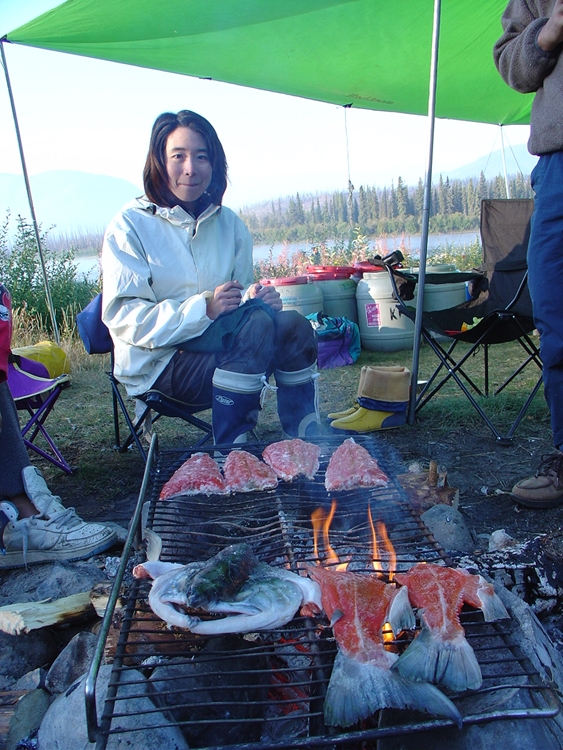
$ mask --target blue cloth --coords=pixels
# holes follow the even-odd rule
[[[535,204],[531,224],[531,232],[528,250],[529,286],[533,304],[535,324],[540,334],[540,348],[543,364],[543,375],[545,396],[550,412],[555,446],[561,449],[563,445],[563,150],[541,156],[531,175],[531,183],[535,193]]]

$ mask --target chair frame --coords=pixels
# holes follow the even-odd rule
[[[56,378],[45,378],[25,371],[14,362],[9,364],[31,379],[43,385],[44,389],[32,395],[19,397],[12,395],[18,411],[26,411],[31,417],[21,429],[21,434],[26,448],[33,451],[43,458],[47,460],[67,474],[72,474],[73,470],[64,457],[45,427],[45,422],[51,412],[63,389],[70,386],[70,375],[62,375]],[[34,442],[39,435],[43,437],[52,452],[48,452]]]
[[[112,390],[113,419],[115,440],[114,449],[120,453],[125,453],[134,443],[144,461],[147,462],[148,453],[142,442],[142,434],[148,420],[151,416],[151,412],[156,413],[152,420],[153,425],[163,416],[169,416],[173,418],[180,418],[203,432],[202,437],[190,447],[197,448],[207,443],[212,437],[212,426],[208,423],[192,414],[182,411],[182,414],[166,414],[157,410],[161,408],[173,407],[175,400],[155,390],[150,390],[138,398],[147,404],[138,418],[132,419],[127,408],[125,401],[120,389],[121,385],[113,373],[113,350],[110,355],[111,370],[106,371]],[[120,412],[130,433],[123,442],[121,441]]]
[[[501,445],[511,445],[516,431],[542,384],[542,362],[539,348],[530,336],[533,325],[532,318],[514,310],[527,287],[528,274],[526,270],[512,299],[501,309],[489,311],[470,331],[457,334],[444,332],[432,318],[432,313],[422,313],[421,337],[432,349],[440,362],[430,377],[415,395],[415,413],[419,412],[446,383],[453,379]],[[477,401],[475,396],[486,397],[499,395],[532,361],[540,371],[536,381],[507,432],[502,433]],[[511,336],[506,341],[518,342],[526,357],[491,394],[489,374],[489,348],[503,341],[490,342],[491,333],[503,326],[510,326]],[[404,273],[385,262],[399,312],[414,321],[416,317],[415,309],[406,305],[401,295],[397,279],[412,282],[418,279],[412,274]],[[484,387],[480,388],[463,368],[465,364],[479,349],[483,351]],[[453,354],[460,340],[472,345],[460,359],[454,359]],[[434,334],[444,335],[451,343],[447,347],[442,345]],[[439,282],[434,273],[432,282]]]

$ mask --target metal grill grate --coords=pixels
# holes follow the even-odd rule
[[[337,647],[325,618],[296,618],[282,629],[238,636],[199,637],[186,631],[168,630],[147,606],[148,583],[135,581],[127,599],[107,698],[98,730],[97,748],[104,749],[109,735],[122,731],[124,682],[141,696],[150,691],[155,707],[136,715],[136,728],[155,726],[164,712],[167,721],[181,728],[190,747],[238,750],[339,745],[352,748],[379,737],[426,731],[450,724],[413,711],[382,712],[348,732],[323,725],[323,701]],[[275,491],[220,497],[185,496],[158,502],[161,487],[192,452],[178,451],[160,453],[150,483],[149,525],[163,540],[162,560],[183,563],[207,559],[229,544],[245,540],[262,561],[297,571],[303,563],[315,563],[310,515],[318,507],[330,508],[331,500],[323,485],[328,460],[342,439],[328,439],[318,443],[321,447],[320,469],[314,481],[302,480],[280,484]],[[397,555],[396,570],[406,570],[416,562],[452,564],[415,512],[395,477],[390,461],[372,439],[358,437],[358,441],[379,461],[391,480],[387,488],[334,493],[338,504],[330,532],[330,544],[341,559],[350,559],[349,570],[373,573],[371,531],[367,511],[369,505],[374,521],[383,520]],[[557,713],[556,700],[512,641],[507,623],[485,623],[480,612],[462,612],[462,622],[483,672],[483,686],[470,696],[450,696],[459,704],[468,703],[464,721],[470,723],[508,717],[552,716]],[[526,711],[495,711],[493,695],[518,688],[525,693]],[[264,445],[251,444],[244,448],[260,456]]]

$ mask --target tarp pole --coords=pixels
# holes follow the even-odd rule
[[[419,255],[420,261],[417,298],[411,374],[411,383],[408,414],[408,424],[413,425],[415,421],[418,376],[420,352],[423,308],[430,213],[431,207],[432,179],[437,79],[441,7],[441,0],[435,0],[434,5],[433,30],[431,56],[428,110],[429,134],[428,159],[425,183],[421,235],[421,242]]]
[[[510,191],[506,165],[505,148],[503,132],[503,127],[501,123],[500,125],[501,145],[502,155],[504,174],[506,193],[507,199],[510,199]]]
[[[60,344],[60,337],[50,290],[38,225],[35,212],[29,179],[24,154],[23,147],[10,80],[4,48],[4,44],[6,40],[5,37],[0,40],[0,51],[2,63],[4,70],[16,134],[25,184],[32,220],[36,242],[40,260],[47,302],[51,319],[54,337],[57,344]]]

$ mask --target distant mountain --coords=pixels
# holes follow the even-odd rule
[[[53,226],[52,234],[62,234],[103,230],[109,221],[126,202],[142,194],[142,188],[122,179],[101,175],[72,171],[50,171],[29,177],[37,220],[45,230]],[[17,216],[21,215],[30,221],[31,217],[23,176],[8,174],[0,174],[0,220],[2,222],[9,208],[11,214],[10,233],[14,233]]]
[[[456,169],[442,172],[443,178],[447,176],[452,179],[478,178],[482,170],[488,180],[500,175],[504,175],[504,170],[502,150],[496,150],[489,155]],[[530,155],[525,144],[519,144],[513,147],[505,149],[506,169],[508,175],[515,175],[520,172],[529,176],[539,157]],[[435,178],[439,175],[440,171],[436,170]]]
[[[50,236],[102,231],[118,210],[128,201],[142,194],[142,188],[125,180],[108,176],[74,171],[50,171],[29,177],[37,219],[45,230],[54,227]],[[31,217],[23,177],[19,175],[0,174],[0,224],[9,208],[11,214],[10,235],[14,233],[17,215],[23,215],[29,221]],[[502,152],[498,150],[471,163],[453,170],[441,171],[435,170],[434,176],[436,183],[440,175],[454,179],[478,178],[482,170],[488,180],[504,172]],[[538,158],[531,156],[523,144],[506,150],[507,173],[513,175],[520,171],[529,175]],[[245,206],[243,211],[259,211],[261,203],[251,206]],[[271,199],[262,204],[270,209]],[[289,201],[287,196],[281,203]]]

